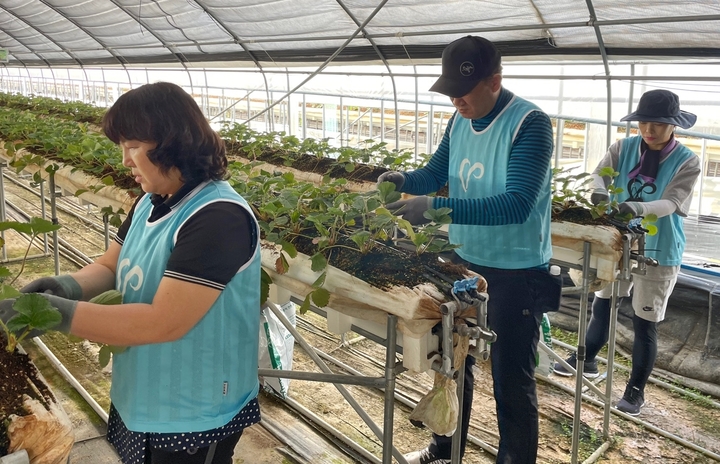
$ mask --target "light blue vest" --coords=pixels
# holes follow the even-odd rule
[[[185,336],[177,341],[131,347],[114,357],[111,399],[128,429],[140,432],[189,432],[210,430],[227,424],[258,392],[258,370],[260,255],[258,242],[254,256],[232,279],[206,314]],[[177,232],[183,223],[203,206],[216,201],[231,201],[249,210],[247,203],[225,181],[215,181],[202,184],[174,207],[172,212],[152,224],[147,222],[152,209],[149,194],[139,202],[120,254],[116,271],[116,288],[123,293],[123,303],[151,303],[161,280],[175,243]]]
[[[645,235],[645,255],[657,259],[659,264],[663,266],[674,266],[682,264],[682,257],[686,242],[683,226],[683,219],[678,214],[674,213],[658,219],[655,223],[658,229],[657,235]],[[673,151],[660,163],[655,184],[657,188],[655,192],[651,194],[643,192],[641,196],[645,202],[661,199],[664,191],[682,165],[690,158],[696,156],[690,149],[678,143]],[[624,191],[616,196],[619,203],[625,201],[630,197],[627,189],[628,173],[638,164],[641,155],[640,150],[642,137],[634,136],[622,140],[621,149],[617,170],[620,174],[616,179],[623,179],[624,185],[620,184]]]
[[[531,112],[540,108],[520,97],[514,97],[511,101],[485,130],[478,133],[472,127],[471,120],[457,116],[451,129],[449,163],[449,193],[451,198],[476,199],[494,196],[505,192],[508,162],[514,139],[525,117]],[[519,269],[535,267],[547,263],[552,255],[550,231],[551,195],[551,170],[549,164],[547,170],[536,174],[546,178],[546,186],[540,194],[536,204],[526,222],[522,224],[497,225],[491,226],[453,224],[449,226],[450,243],[463,245],[455,251],[464,259],[477,265],[505,269]]]

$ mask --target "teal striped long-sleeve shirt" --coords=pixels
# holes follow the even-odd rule
[[[489,225],[520,224],[526,221],[535,205],[542,188],[546,188],[545,175],[550,166],[553,149],[553,133],[550,118],[543,111],[534,111],[525,118],[513,143],[507,169],[506,188],[505,192],[494,196],[474,199],[465,199],[436,197],[433,201],[433,208],[447,207],[452,209],[451,218],[455,224]],[[415,195],[422,195],[437,191],[448,182],[449,142],[452,125],[457,112],[450,120],[444,134],[442,141],[426,166],[417,170],[405,173],[405,182],[401,191]],[[515,95],[503,87],[498,99],[491,113],[482,118],[472,120],[473,129],[481,132],[495,119]]]

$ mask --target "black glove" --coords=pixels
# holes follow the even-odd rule
[[[596,206],[600,204],[602,202],[608,202],[609,200],[609,196],[606,192],[600,191],[591,194],[591,203]]]
[[[400,192],[403,185],[404,185],[405,179],[403,174],[399,172],[395,171],[387,171],[379,176],[377,180],[377,185],[379,188],[379,184],[383,182],[390,182],[395,183],[396,191]]]
[[[71,300],[44,293],[38,293],[39,296],[48,300],[52,306],[58,310],[62,318],[58,324],[51,329],[65,333],[69,333],[72,321],[78,301]],[[19,314],[13,307],[17,299],[12,298],[0,301],[0,319],[6,326],[11,319]],[[41,330],[35,329],[30,332],[29,337],[35,337],[43,334],[46,330]]]
[[[82,289],[76,280],[72,277],[68,275],[48,277],[39,278],[33,281],[19,290],[23,293],[45,293],[73,300],[80,300],[82,297]]]
[[[618,215],[625,215],[630,214],[634,218],[642,215],[642,210],[641,205],[637,202],[623,202],[618,205]]]
[[[386,208],[394,214],[401,216],[413,225],[419,225],[429,223],[431,219],[425,218],[424,213],[432,207],[432,197],[424,196],[419,196],[410,199],[397,201],[386,205]]]

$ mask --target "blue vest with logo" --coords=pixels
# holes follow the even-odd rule
[[[257,374],[260,303],[260,250],[257,242],[253,257],[234,276],[202,319],[183,338],[171,342],[134,346],[114,356],[111,395],[112,402],[129,430],[141,432],[187,432],[211,430],[225,425],[251,400],[257,396],[259,386]],[[249,211],[247,203],[225,181],[212,181],[201,185],[174,207],[172,212],[152,223],[147,222],[153,207],[148,194],[136,207],[131,225],[121,250],[116,271],[116,288],[123,293],[123,303],[151,303],[165,271],[167,262],[174,247],[177,233],[182,224],[202,207],[217,201],[237,203]]]
[[[683,219],[676,212],[658,219],[655,224],[658,230],[655,235],[646,235],[645,240],[646,256],[655,258],[661,266],[675,266],[681,264],[686,241],[683,226]],[[652,193],[643,192],[639,195],[646,202],[661,199],[666,188],[682,165],[696,154],[682,144],[678,143],[671,153],[659,164],[657,176],[655,181],[656,191]],[[617,195],[617,202],[627,201],[630,196],[627,184],[629,172],[638,164],[641,156],[641,145],[642,137],[634,136],[622,140],[617,170],[620,174],[615,179],[624,179],[625,185],[616,185],[623,188],[623,192]]]
[[[532,111],[539,110],[537,106],[519,97],[514,97],[489,126],[481,132],[476,132],[472,127],[471,120],[459,117],[455,118],[450,134],[449,173],[448,185],[450,198],[474,199],[491,197],[505,192],[508,163],[514,139],[526,116]],[[549,164],[547,170],[536,174],[546,178],[546,187],[541,191],[536,204],[527,220],[521,224],[495,225],[491,226],[456,224],[449,224],[450,243],[463,245],[455,251],[464,259],[477,265],[505,269],[521,269],[539,266],[548,262],[552,254],[550,231],[551,193],[551,170]]]

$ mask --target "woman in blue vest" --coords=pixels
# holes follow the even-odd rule
[[[657,323],[664,319],[667,303],[676,282],[686,241],[683,229],[683,219],[689,210],[694,186],[701,172],[699,159],[692,151],[678,142],[673,135],[676,125],[686,130],[694,125],[697,116],[680,109],[678,96],[670,91],[658,89],[643,93],[636,111],[624,117],[620,121],[638,121],[638,136],[625,138],[612,145],[593,173],[591,201],[596,205],[610,200],[607,189],[610,182],[625,190],[616,197],[619,213],[635,217],[653,214],[657,216],[657,234],[646,236],[646,256],[654,258],[660,263],[657,267],[648,266],[646,275],[633,274],[633,282],[620,282],[620,297],[627,297],[634,286],[632,301],[634,338],[631,375],[622,398],[617,405],[617,409],[631,415],[638,415],[644,403],[644,389],[653,368],[657,353]],[[584,364],[584,373],[589,377],[599,376],[595,356],[608,340],[611,290],[609,286],[595,293],[587,336],[587,358]],[[620,174],[613,180],[598,174],[605,167],[611,167]],[[562,375],[572,375],[559,364],[555,364],[555,373]],[[575,368],[577,358],[573,355],[566,361]]]
[[[208,123],[194,99],[178,85],[162,82],[141,86],[122,95],[103,117],[103,131],[122,148],[124,162],[145,194],[138,199],[107,251],[98,260],[71,275],[41,278],[28,284],[22,291],[42,293],[63,314],[63,322],[55,329],[101,343],[129,347],[114,356],[108,439],[117,450],[124,464],[231,464],[234,449],[245,427],[260,421],[257,372],[260,298],[259,228],[247,203],[224,180],[227,164],[224,144]],[[123,293],[122,305],[90,304],[87,300],[111,288]]]

